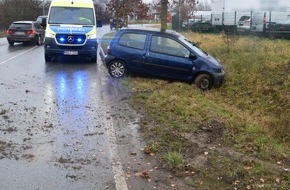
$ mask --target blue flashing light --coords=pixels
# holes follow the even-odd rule
[[[82,42],[82,38],[77,38],[77,42]]]
[[[64,42],[65,40],[65,38],[61,37],[60,40],[60,42]]]

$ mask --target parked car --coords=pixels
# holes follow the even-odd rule
[[[121,19],[111,19],[110,22],[110,28],[111,30],[115,28],[116,30],[116,26],[118,26],[118,30],[119,29],[123,27],[123,20]]]
[[[249,16],[241,16],[239,20],[238,19],[237,27],[237,31],[240,32],[250,32],[251,28],[251,17]]]
[[[36,20],[44,29],[46,29],[47,17],[49,16],[45,15],[41,15],[43,16],[38,16]]]
[[[171,30],[167,30],[163,32],[157,29],[139,29],[128,28],[124,29],[120,29],[113,38],[108,48],[105,58],[105,63],[111,76],[117,78],[121,78],[131,73],[136,74],[136,73],[143,74],[182,81],[194,82],[201,90],[209,90],[212,86],[222,84],[224,77],[224,71],[220,61],[216,59],[201,49],[177,32]]]
[[[38,45],[42,45],[44,41],[45,33],[45,31],[43,27],[36,21],[16,21],[11,24],[6,33],[7,33],[7,38],[8,42],[10,45],[14,45],[15,42],[25,42],[23,43],[29,42],[34,43]]]
[[[286,19],[280,22],[273,22],[269,23],[267,29],[267,33],[272,37],[289,38],[290,38],[290,15],[288,15]]]

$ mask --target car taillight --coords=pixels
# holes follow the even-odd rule
[[[35,30],[27,30],[26,33],[28,35],[35,34],[36,33]]]
[[[251,20],[245,20],[244,23],[250,24],[251,22]]]
[[[111,51],[110,46],[108,46],[107,51],[107,55],[111,55]]]
[[[9,29],[5,32],[10,35],[14,33],[13,30]]]

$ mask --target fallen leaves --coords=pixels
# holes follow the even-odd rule
[[[150,171],[149,170],[145,170],[145,171],[135,173],[135,176],[138,177],[150,178]]]

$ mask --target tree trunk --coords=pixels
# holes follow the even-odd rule
[[[161,30],[164,31],[167,29],[167,8],[168,0],[161,0],[161,16],[160,14],[161,18]]]

